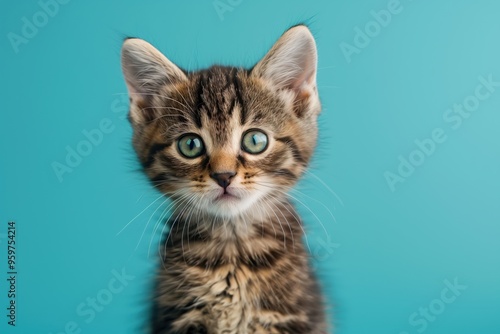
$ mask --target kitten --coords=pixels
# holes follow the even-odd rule
[[[300,25],[287,30],[263,59],[251,69],[217,66],[195,72],[183,71],[147,42],[139,39],[126,39],[122,49],[122,66],[130,97],[130,120],[134,131],[133,145],[145,172],[155,187],[173,201],[173,216],[167,223],[170,229],[163,244],[161,264],[158,272],[151,333],[240,333],[327,333],[323,302],[318,284],[308,264],[309,258],[303,242],[303,223],[286,195],[305,171],[314,149],[317,136],[317,118],[321,108],[316,86],[317,54],[315,41],[307,27]]]

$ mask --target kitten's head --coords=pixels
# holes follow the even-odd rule
[[[122,49],[122,66],[130,97],[130,118],[134,132],[133,144],[146,173],[157,188],[172,198],[180,206],[188,206],[205,213],[225,217],[232,217],[243,213],[251,207],[255,210],[265,209],[270,199],[283,198],[287,190],[294,185],[307,166],[315,146],[317,134],[317,117],[321,109],[316,87],[317,52],[315,42],[309,30],[304,26],[296,26],[286,31],[264,58],[250,70],[239,68],[214,66],[208,69],[191,73],[183,71],[147,42],[139,39],[126,39]]]

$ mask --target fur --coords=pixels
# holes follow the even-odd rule
[[[158,272],[151,326],[151,333],[228,333],[327,333],[322,296],[317,282],[309,266],[309,257],[303,243],[303,226],[298,214],[288,199],[287,191],[294,186],[307,167],[316,145],[318,115],[321,109],[316,87],[316,42],[306,26],[296,26],[286,31],[264,58],[252,69],[216,66],[190,73],[183,71],[147,42],[139,39],[126,39],[122,49],[122,67],[131,99],[130,118],[134,130],[133,145],[145,172],[154,186],[173,201],[172,217],[167,223],[170,229],[163,243],[161,265]],[[242,136],[253,128],[267,134],[268,148],[258,154],[251,154],[242,149]],[[189,160],[179,152],[178,141],[183,134],[196,134],[204,144],[204,154]],[[221,173],[233,175],[227,188],[214,181],[214,176]]]

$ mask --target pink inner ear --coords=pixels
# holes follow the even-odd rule
[[[136,89],[135,85],[126,80],[126,84],[129,94],[131,101],[138,103],[144,102],[145,98],[145,96],[143,96],[143,93]]]
[[[308,86],[312,84],[314,79],[314,69],[310,69],[305,68],[307,69],[301,73],[298,77],[294,79],[290,87],[290,88],[298,93],[303,92],[305,87],[303,86]]]
[[[271,60],[267,63],[263,69],[264,75],[278,87],[292,90],[297,93],[310,90],[315,84],[316,70],[316,56],[314,50],[295,49],[294,52],[287,51],[282,50],[276,54],[271,56]]]

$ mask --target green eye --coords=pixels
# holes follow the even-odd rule
[[[261,153],[267,149],[268,143],[268,139],[267,135],[263,132],[259,130],[249,130],[243,135],[242,142],[242,149],[247,152],[251,154],[257,154]]]
[[[178,150],[184,157],[192,159],[198,157],[203,154],[205,150],[203,142],[200,136],[193,134],[186,134],[181,137],[178,141]]]

